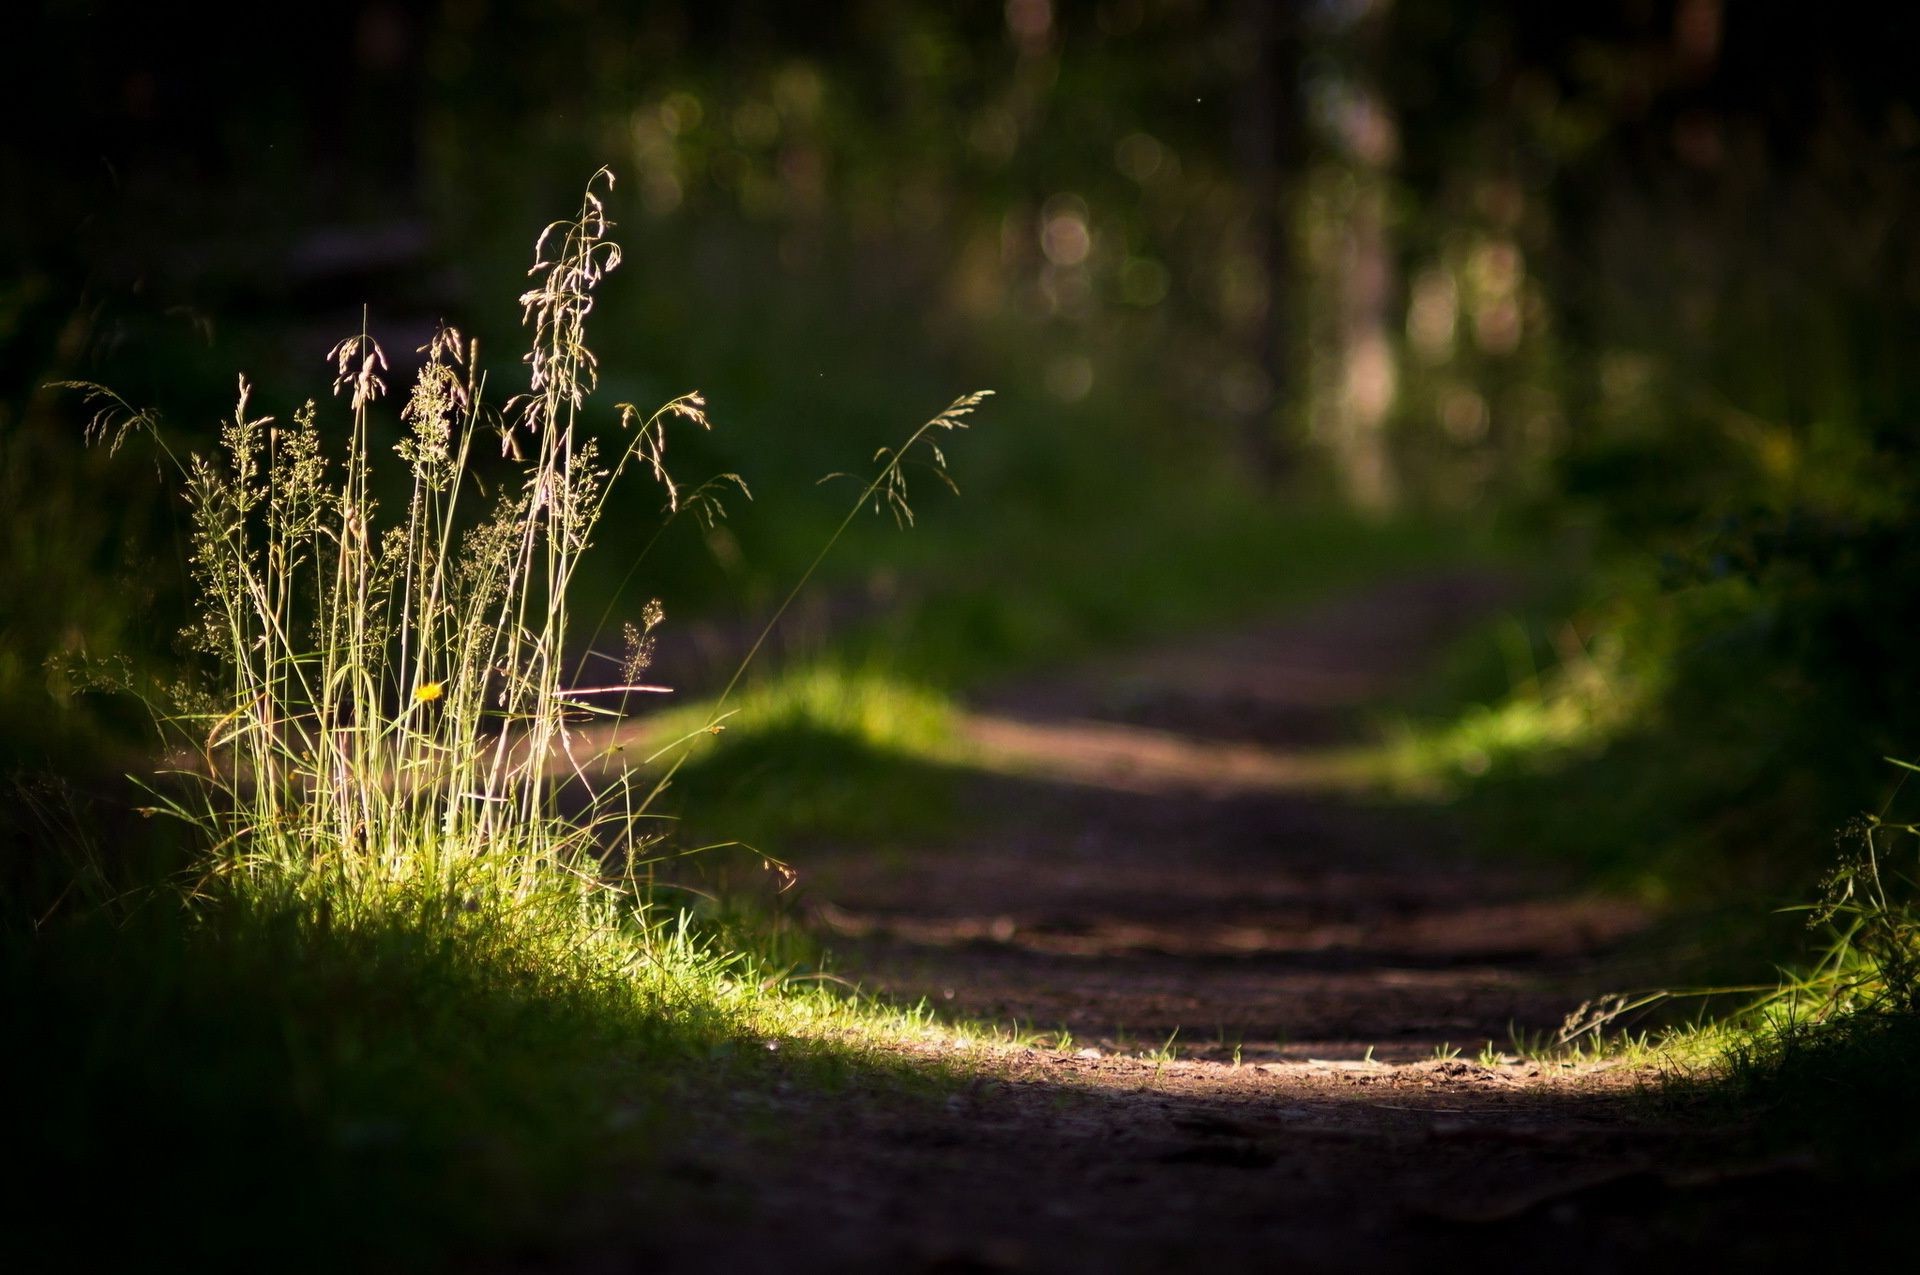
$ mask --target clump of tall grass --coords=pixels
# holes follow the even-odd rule
[[[186,636],[212,678],[154,707],[171,765],[151,787],[155,808],[191,822],[211,846],[197,894],[273,902],[333,927],[402,917],[510,932],[538,922],[587,936],[623,927],[643,905],[631,869],[660,836],[648,809],[679,763],[648,777],[582,727],[623,714],[631,698],[666,690],[644,681],[661,608],[649,602],[627,626],[618,677],[582,679],[569,593],[615,487],[637,470],[663,488],[665,519],[690,508],[712,515],[711,484],[683,493],[665,467],[669,427],[708,429],[703,397],[687,393],[650,412],[622,403],[608,429],[589,421],[599,366],[585,336],[597,285],[621,262],[603,200],[613,178],[603,169],[588,185],[578,212],[541,233],[521,308],[531,340],[528,390],[490,409],[475,345],[445,326],[419,351],[421,366],[398,412],[405,506],[387,523],[375,497],[376,415],[388,397],[389,356],[364,329],[329,353],[348,418],[343,454],[330,455],[319,408],[309,401],[284,422],[256,413],[245,377],[214,456],[176,457],[191,512],[191,570],[200,611]],[[900,449],[885,449],[848,518],[871,501],[907,515],[904,465],[924,457],[945,478],[933,433],[960,428],[983,396],[971,394],[926,423]],[[81,385],[97,410],[89,432],[116,448],[135,430],[161,437],[157,420],[97,385]],[[509,476],[483,485],[476,452],[496,438]],[[718,726],[738,674],[694,736]]]
[[[1809,908],[1811,925],[1828,929],[1830,937],[1820,959],[1809,971],[1785,981],[1774,1001],[1775,1013],[1787,1023],[1822,1023],[1865,1012],[1920,1016],[1920,824],[1866,814],[1851,821],[1840,833],[1838,861],[1825,879],[1820,900]],[[1920,769],[1906,762],[1894,762],[1905,769]]]
[[[158,721],[179,765],[155,790],[161,806],[203,828],[215,849],[209,878],[322,906],[335,921],[397,899],[512,903],[565,879],[592,880],[582,865],[634,844],[640,811],[625,771],[593,776],[572,746],[579,717],[607,711],[606,698],[648,691],[638,650],[617,686],[572,685],[568,592],[614,485],[635,467],[649,471],[675,509],[679,495],[663,464],[669,422],[708,427],[699,394],[683,395],[648,415],[622,404],[617,434],[588,430],[583,414],[598,368],[584,335],[596,285],[620,263],[601,197],[605,174],[590,184],[577,214],[542,233],[523,307],[532,336],[529,389],[496,412],[485,408],[476,346],[445,326],[419,352],[424,361],[398,413],[403,433],[395,449],[409,488],[401,515],[383,528],[374,489],[374,415],[387,393],[388,354],[363,330],[330,352],[350,420],[343,455],[329,456],[317,406],[309,401],[286,423],[255,413],[245,377],[215,454],[180,461],[191,513],[191,569],[199,611],[186,639],[212,666],[212,680],[163,706]],[[479,512],[475,451],[494,432],[513,461],[511,476]],[[89,386],[102,408],[92,425],[114,445],[156,421]],[[585,817],[560,817],[561,790],[572,787]]]
[[[1514,658],[1509,644],[1510,689],[1496,700],[1468,704],[1441,722],[1397,722],[1381,745],[1358,758],[1361,769],[1380,782],[1411,794],[1449,793],[1466,790],[1489,775],[1553,771],[1572,757],[1596,752],[1634,725],[1658,691],[1648,670],[1630,666],[1620,634],[1603,632],[1589,645],[1568,624],[1555,641],[1556,662],[1542,670]],[[1522,630],[1515,630],[1523,643],[1530,641]]]
[[[1850,1191],[1905,1202],[1920,1168],[1920,1118],[1911,1097],[1913,1067],[1920,1058],[1920,825],[1865,815],[1841,832],[1839,861],[1826,880],[1820,901],[1808,908],[1811,924],[1828,932],[1823,949],[1809,967],[1782,971],[1779,985],[1721,1029],[1706,1033],[1726,1071],[1719,1093],[1748,1117],[1761,1110],[1766,1138],[1811,1147],[1847,1176]]]

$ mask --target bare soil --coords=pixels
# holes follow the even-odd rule
[[[1465,572],[1390,582],[1296,616],[995,690],[966,723],[981,760],[953,833],[903,852],[827,846],[803,863],[806,906],[830,933],[842,970],[871,990],[971,1017],[1072,1033],[1068,1048],[971,1051],[937,1099],[878,1082],[827,1095],[787,1087],[736,1096],[739,1108],[773,1138],[721,1119],[672,1168],[695,1203],[639,1240],[566,1263],[582,1268],[752,1271],[1393,1270],[1464,1261],[1613,1271],[1632,1261],[1661,1269],[1690,1249],[1767,1268],[1818,1241],[1821,1167],[1799,1157],[1754,1157],[1744,1128],[1708,1128],[1653,1092],[1662,1077],[1641,1068],[1520,1061],[1509,1042],[1553,1029],[1586,998],[1646,978],[1624,956],[1646,919],[1630,902],[1597,895],[1549,872],[1475,856],[1444,808],[1385,805],[1344,788],[1316,756],[1360,730],[1365,712],[1428,671],[1438,648],[1504,599],[1499,580]]]

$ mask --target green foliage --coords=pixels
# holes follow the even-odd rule
[[[176,1258],[233,1262],[276,1242],[289,1263],[307,1268],[434,1249],[451,1234],[509,1237],[614,1156],[645,1150],[647,1134],[608,1138],[609,1122],[625,1103],[644,1113],[673,1075],[686,1075],[744,1031],[745,1019],[690,994],[716,982],[694,963],[623,970],[547,934],[504,930],[499,915],[463,917],[422,898],[345,926],[317,918],[310,907],[227,898],[190,916],[163,896],[122,925],[98,915],[6,941],[5,970],[11,1032],[33,1043],[16,1075],[37,1097],[17,1138],[37,1155],[29,1218],[11,1232],[41,1259],[84,1263],[165,1251]],[[93,1189],[102,1165],[113,1163],[128,1187],[102,1202]]]
[[[1920,841],[1920,824],[1892,824],[1875,817],[1856,820],[1841,843],[1845,854],[1825,882],[1824,896],[1814,911],[1814,923],[1834,926],[1841,934],[1826,964],[1833,972],[1830,1000],[1838,1010],[1865,1008],[1909,1015],[1920,1015],[1920,856],[1914,852]],[[1916,769],[1909,763],[1897,763],[1907,770]]]

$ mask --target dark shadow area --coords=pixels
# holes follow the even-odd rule
[[[95,897],[10,890],[0,917],[0,980],[22,1170],[1,1208],[14,1269],[56,1271],[157,1264],[205,1269],[471,1269],[524,1246],[556,1243],[569,1252],[645,1219],[657,1225],[695,1209],[717,1226],[730,1203],[676,1169],[713,1113],[726,1113],[731,1134],[779,1146],[780,1127],[740,1099],[789,1091],[887,1093],[907,1110],[936,1101],[941,1081],[899,1060],[817,1039],[780,1040],[777,1056],[744,1009],[712,997],[697,977],[656,979],[637,967],[616,975],[551,948],[552,939],[432,896],[383,916],[339,916],[290,898],[279,904],[251,899],[202,876],[203,853],[101,803],[87,811],[92,829],[118,832],[146,854],[102,858]],[[637,1178],[647,1187],[610,1214],[601,1195],[609,1181]],[[9,851],[58,850],[52,839],[9,827]]]
[[[1893,1254],[1885,1227],[1835,1228],[1836,1210],[1883,1207],[1898,1195],[1892,1183],[1862,1187],[1816,1159],[1773,1151],[1747,1129],[1700,1125],[1684,1106],[1615,1084],[1515,1092],[1514,1079],[1463,1061],[1388,1071],[1245,1070],[1203,1082],[1192,1063],[1090,1062],[1030,1053],[939,1103],[906,1109],[870,1095],[823,1100],[794,1094],[773,1101],[794,1158],[783,1165],[731,1147],[695,1153],[706,1173],[756,1201],[752,1219],[720,1236],[694,1218],[652,1236],[654,1259],[674,1270],[720,1263],[737,1270],[930,1269],[1040,1270],[1067,1265],[1142,1272],[1199,1262],[1274,1263],[1310,1270],[1399,1270],[1416,1263],[1504,1261],[1532,1253],[1581,1272],[1726,1255],[1767,1268],[1829,1255],[1884,1260]]]

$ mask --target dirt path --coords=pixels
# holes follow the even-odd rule
[[[1624,1069],[1477,1061],[1485,1044],[1552,1029],[1585,997],[1618,984],[1612,953],[1642,922],[1632,907],[1468,855],[1443,810],[1386,807],[1341,790],[1314,751],[1353,736],[1357,710],[1420,676],[1444,642],[1500,602],[1499,582],[1463,572],[1385,584],[1288,620],[996,691],[969,721],[982,772],[968,781],[961,829],[941,842],[882,857],[856,847],[811,856],[805,889],[846,971],[872,989],[977,1017],[1071,1032],[1071,1050],[1004,1049],[943,1106],[872,1093],[741,1095],[782,1130],[789,1154],[771,1158],[721,1137],[680,1168],[741,1208],[738,1224],[661,1239],[660,1265],[732,1271],[965,1270],[1393,1269],[1453,1258],[1602,1270],[1740,1230],[1758,1208],[1789,1217],[1806,1165],[1744,1162],[1727,1138],[1676,1127]]]
[[[848,851],[811,856],[808,889],[842,964],[870,987],[912,1000],[924,996],[963,1015],[1064,1030],[1102,1052],[1135,1053],[1174,1041],[1184,1054],[1221,1062],[1344,1057],[1416,1062],[1451,1046],[1471,1053],[1556,1026],[1581,999],[1607,986],[1595,962],[1642,921],[1628,904],[1556,890],[1538,874],[1469,859],[1443,816],[1430,810],[1388,808],[1341,790],[1337,769],[1319,760],[1355,729],[1354,712],[1429,668],[1436,648],[1498,600],[1497,582],[1465,574],[1398,582],[1343,600],[1291,621],[1156,651],[994,694],[966,724],[988,773],[970,782],[961,834],[906,856]]]

